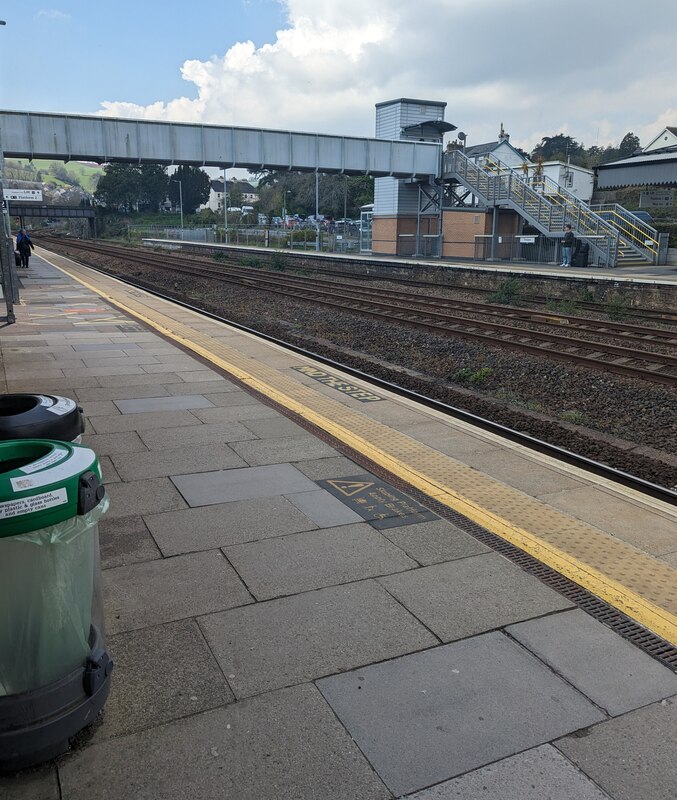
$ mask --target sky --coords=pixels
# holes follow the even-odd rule
[[[0,0],[0,80],[0,109],[107,115],[373,137],[376,103],[403,97],[447,102],[446,119],[467,134],[467,145],[496,140],[501,122],[514,144],[529,151],[544,137],[564,133],[586,146],[616,144],[631,130],[644,146],[667,125],[677,126],[677,0],[655,0],[648,6],[632,0],[414,0],[164,0],[64,0]]]

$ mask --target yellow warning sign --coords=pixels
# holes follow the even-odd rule
[[[326,483],[332,486],[343,495],[347,497],[353,496],[375,485],[374,482],[355,481],[343,480],[327,480]]]

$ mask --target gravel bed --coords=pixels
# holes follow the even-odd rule
[[[476,343],[423,333],[403,326],[363,318],[351,313],[324,309],[286,297],[202,278],[190,278],[151,267],[141,268],[106,256],[72,254],[114,274],[135,280],[234,321],[445,402],[663,486],[677,489],[677,389],[568,365]]]

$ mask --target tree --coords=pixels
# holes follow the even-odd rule
[[[618,158],[629,158],[637,150],[641,147],[639,138],[632,132],[628,132],[623,138],[618,149]]]
[[[170,178],[168,193],[171,200],[176,206],[182,198],[184,212],[192,213],[202,204],[206,203],[209,198],[211,182],[208,175],[200,168],[182,164]],[[181,192],[177,182],[181,181]]]
[[[532,152],[531,157],[534,161],[540,157],[544,161],[570,161],[580,165],[585,156],[584,149],[576,140],[569,136],[560,133],[551,137],[543,137],[542,141],[536,146]]]
[[[165,200],[168,190],[168,181],[167,168],[161,165],[145,164],[140,167],[139,181],[140,179],[139,201],[148,208],[153,211],[157,211],[161,203]]]
[[[140,175],[140,169],[138,165],[112,163],[104,166],[104,173],[99,180],[94,197],[96,202],[109,208],[127,212],[131,211],[134,204],[138,202],[141,190]]]
[[[258,173],[259,179],[258,188],[261,208],[266,214],[279,215],[286,201],[287,212],[308,215],[315,214],[315,174],[283,171],[279,172],[272,171]],[[319,174],[319,213],[336,217],[343,217],[345,204],[348,217],[357,217],[360,206],[373,201],[374,189],[374,180],[367,176],[346,176],[330,174]]]

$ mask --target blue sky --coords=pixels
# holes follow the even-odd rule
[[[194,99],[197,93],[195,86],[182,78],[180,68],[185,59],[209,60],[214,55],[222,56],[230,44],[251,39],[257,47],[275,39],[275,32],[285,26],[285,9],[277,0],[200,0],[192,3],[187,0],[135,0],[71,0],[67,2],[20,1],[0,3],[0,17],[8,23],[0,32],[0,108],[86,113],[98,111],[101,101],[126,101],[145,106],[158,100],[185,95]]]
[[[447,101],[446,119],[468,133],[468,145],[495,140],[502,122],[513,143],[530,151],[543,137],[565,132],[586,146],[616,144],[631,130],[645,144],[667,125],[677,126],[677,83],[674,79],[677,32],[677,1],[654,0],[646,9],[634,0],[570,0],[563,4],[538,0],[203,0],[191,4],[185,0],[63,0],[0,0],[0,17],[8,22],[0,31],[0,108],[134,117],[363,136],[374,134],[374,104],[400,97]]]

